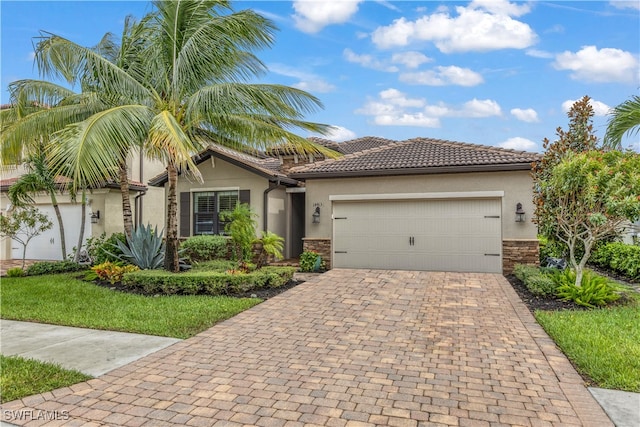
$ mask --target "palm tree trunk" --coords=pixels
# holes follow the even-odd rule
[[[54,192],[50,192],[50,196],[52,205],[54,209],[57,219],[59,227],[60,238],[62,255],[62,261],[66,258],[67,254],[66,249],[66,240],[64,226],[62,217],[57,200]]]
[[[119,171],[119,182],[122,200],[124,231],[127,237],[131,239],[132,229],[133,229],[132,212],[129,194],[129,186],[126,161],[123,160],[120,164]]]
[[[80,232],[77,246],[76,247],[76,251],[74,255],[74,262],[79,262],[80,258],[80,253],[82,248],[84,237],[85,228],[86,208],[86,191],[83,187],[82,193],[81,206],[81,217]]]
[[[177,169],[175,165],[170,162],[167,167],[168,177],[167,217],[166,234],[165,266],[165,270],[173,272],[179,272],[178,239],[177,214]]]

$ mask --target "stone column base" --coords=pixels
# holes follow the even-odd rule
[[[516,239],[503,239],[503,274],[506,275],[512,274],[515,264],[524,264],[539,265],[539,243],[537,239],[524,239],[520,240]]]

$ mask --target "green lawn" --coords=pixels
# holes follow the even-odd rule
[[[598,387],[636,392],[640,392],[640,298],[636,298],[636,303],[632,305],[600,309],[580,311],[536,311],[537,320],[582,373],[594,380]]]
[[[1,317],[5,319],[40,322],[44,323],[155,335],[179,338],[186,338],[196,334],[259,303],[259,299],[201,296],[164,296],[150,297],[124,293],[97,286],[95,284],[76,279],[77,273],[39,276],[19,278],[2,278],[0,288],[1,304],[0,309]]]
[[[11,401],[24,397],[45,392],[78,383],[90,379],[91,377],[77,371],[66,370],[55,364],[41,362],[14,356],[8,357],[0,355],[0,403]]]

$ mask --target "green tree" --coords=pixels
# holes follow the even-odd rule
[[[275,233],[268,231],[264,231],[261,238],[256,241],[262,246],[258,258],[256,268],[262,268],[267,262],[270,256],[278,259],[283,257],[282,252],[284,248],[284,239]]]
[[[627,133],[629,136],[640,133],[640,96],[635,95],[630,99],[625,101],[614,108],[610,115],[605,135],[603,142],[603,146],[609,149],[620,149],[623,136]]]
[[[39,192],[46,192],[49,196],[56,215],[59,230],[62,255],[62,260],[67,257],[66,242],[63,219],[60,210],[56,194],[59,190],[55,177],[50,172],[43,152],[41,152],[30,156],[25,165],[28,171],[27,173],[20,176],[15,183],[10,186],[7,194],[10,201],[15,207],[23,207],[35,203],[32,195]]]
[[[162,160],[166,166],[168,177],[165,269],[179,271],[176,192],[178,172],[188,173],[201,180],[200,174],[191,156],[208,144],[214,142],[238,149],[264,149],[282,146],[301,152],[320,152],[330,157],[336,154],[292,132],[295,128],[319,133],[326,131],[327,126],[302,120],[303,115],[322,106],[320,101],[306,92],[284,86],[248,83],[248,79],[260,76],[267,69],[253,52],[271,46],[275,28],[270,21],[250,10],[232,12],[230,2],[223,0],[204,1],[157,1],[153,3],[155,10],[144,20],[149,32],[138,45],[143,46],[137,55],[136,73],[126,71],[94,53],[53,35],[41,41],[35,54],[41,69],[52,70],[73,76],[91,76],[93,86],[102,98],[117,100],[117,105],[102,111],[57,133],[50,147],[50,157],[74,182],[94,185],[110,175],[133,144],[140,144],[149,158]]]
[[[581,285],[584,268],[590,256],[592,248],[597,241],[620,231],[630,221],[634,221],[640,218],[640,155],[632,152],[608,151],[610,152],[591,151],[582,153],[569,153],[551,170],[550,179],[540,182],[539,189],[545,215],[542,219],[556,224],[555,237],[566,245],[569,251],[569,262],[576,272],[576,287]]]
[[[18,208],[6,215],[0,215],[0,236],[11,238],[23,246],[22,257],[22,267],[23,271],[25,267],[26,250],[28,245],[32,238],[39,235],[43,232],[52,228],[53,224],[48,217],[37,209],[32,207]]]
[[[551,179],[553,170],[569,153],[577,153],[595,150],[597,145],[597,138],[594,134],[592,121],[594,113],[589,96],[585,96],[573,104],[567,114],[569,119],[569,125],[566,131],[559,126],[556,130],[557,139],[552,142],[546,137],[543,141],[544,154],[541,159],[533,164],[532,172],[534,183],[534,202],[535,210],[533,218],[533,222],[537,224],[539,233],[554,244],[559,244],[563,249],[568,250],[562,241],[557,240],[557,224],[551,219],[555,214],[555,206],[553,201],[546,199],[540,188]]]

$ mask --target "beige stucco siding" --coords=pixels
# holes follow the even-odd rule
[[[330,238],[332,234],[332,222],[331,218],[332,206],[329,196],[338,195],[408,193],[503,191],[502,204],[502,239],[536,239],[537,227],[530,221],[533,210],[532,193],[532,180],[529,171],[514,171],[512,172],[494,172],[428,175],[349,178],[321,179],[306,179],[306,238]],[[515,223],[516,203],[522,203],[527,216],[524,223]],[[313,224],[311,214],[314,210],[314,205],[321,205],[321,218],[319,224]]]
[[[184,176],[179,177],[177,189],[178,193],[187,192],[191,193],[205,191],[244,190],[250,190],[250,204],[256,215],[256,231],[259,235],[263,229],[264,193],[269,187],[268,179],[225,161],[215,158],[213,161],[209,160],[205,161],[198,166],[203,178],[202,183]],[[285,206],[284,200],[286,196],[283,189],[276,189],[269,193],[268,229],[284,237],[286,229],[286,216],[284,212]],[[193,230],[193,215],[191,215],[191,230]],[[178,207],[178,217],[180,216],[179,205]]]
[[[142,199],[142,225],[150,224],[153,226],[157,226],[159,230],[165,228],[165,197],[164,188],[153,187],[149,186],[146,193]],[[129,162],[129,177],[133,180],[146,184],[152,178],[164,172],[166,168],[162,162],[145,159],[142,166],[142,171],[140,165],[140,158],[137,153]],[[132,193],[131,204],[134,215],[136,215],[135,202],[134,202],[136,193]]]

